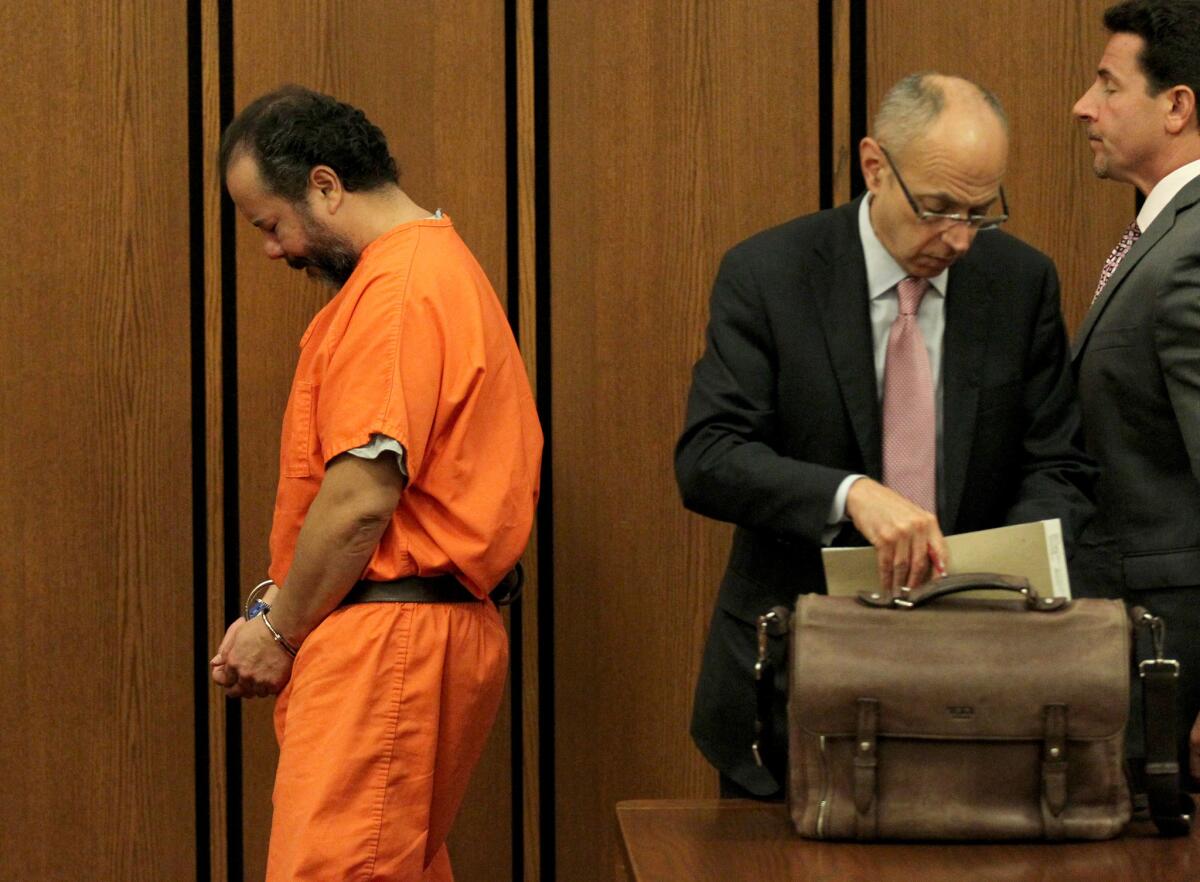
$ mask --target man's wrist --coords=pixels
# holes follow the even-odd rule
[[[262,621],[276,644],[290,656],[295,659],[299,647],[295,645],[282,634],[271,621],[268,608],[263,610],[258,616]]]
[[[847,522],[851,519],[847,510],[847,503],[850,491],[854,484],[867,476],[855,473],[846,476],[839,485],[831,504],[828,523],[831,526]]]

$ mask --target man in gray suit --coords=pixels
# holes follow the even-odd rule
[[[1188,730],[1200,709],[1200,130],[1196,103],[1200,86],[1200,0],[1128,0],[1106,10],[1103,22],[1111,35],[1093,83],[1072,110],[1086,128],[1097,176],[1134,185],[1145,198],[1134,224],[1127,229],[1104,266],[1093,302],[1072,345],[1088,452],[1101,464],[1096,516],[1083,535],[1073,563],[1075,593],[1119,597],[1163,617],[1167,623],[1167,654],[1182,661],[1178,708],[1180,763],[1187,768]],[[1200,776],[1200,723],[1191,734],[1191,770]]]

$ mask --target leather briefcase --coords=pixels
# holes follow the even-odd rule
[[[1025,580],[989,574],[967,574],[943,579],[896,596],[864,592],[857,598],[801,595],[790,623],[788,719],[789,777],[786,788],[792,821],[803,837],[835,839],[1101,840],[1118,834],[1131,818],[1131,800],[1125,772],[1125,733],[1130,707],[1131,620],[1121,601],[1040,598]],[[981,588],[1012,592],[1015,601],[947,596]],[[778,608],[760,619],[760,663],[765,657],[766,620],[788,616]],[[1175,663],[1158,659],[1165,671]]]

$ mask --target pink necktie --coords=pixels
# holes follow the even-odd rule
[[[928,511],[936,513],[936,432],[933,384],[929,360],[922,335],[916,321],[916,313],[929,285],[928,279],[909,277],[898,283],[899,313],[890,329],[885,363],[883,409],[883,478],[886,485]]]
[[[1099,297],[1108,281],[1119,265],[1124,256],[1140,236],[1141,231],[1135,219],[1126,229],[1121,238],[1108,257],[1103,268],[1091,303],[1094,304]]]

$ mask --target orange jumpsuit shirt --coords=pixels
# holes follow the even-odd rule
[[[488,280],[446,216],[399,226],[368,245],[346,286],[315,316],[301,340],[301,354],[283,422],[278,493],[270,542],[272,580],[284,585],[302,522],[320,486],[326,463],[339,454],[368,443],[374,433],[391,436],[404,447],[409,480],[401,501],[363,576],[382,581],[410,575],[453,574],[483,597],[517,562],[528,540],[537,502],[542,436],[524,366],[501,306]]]

